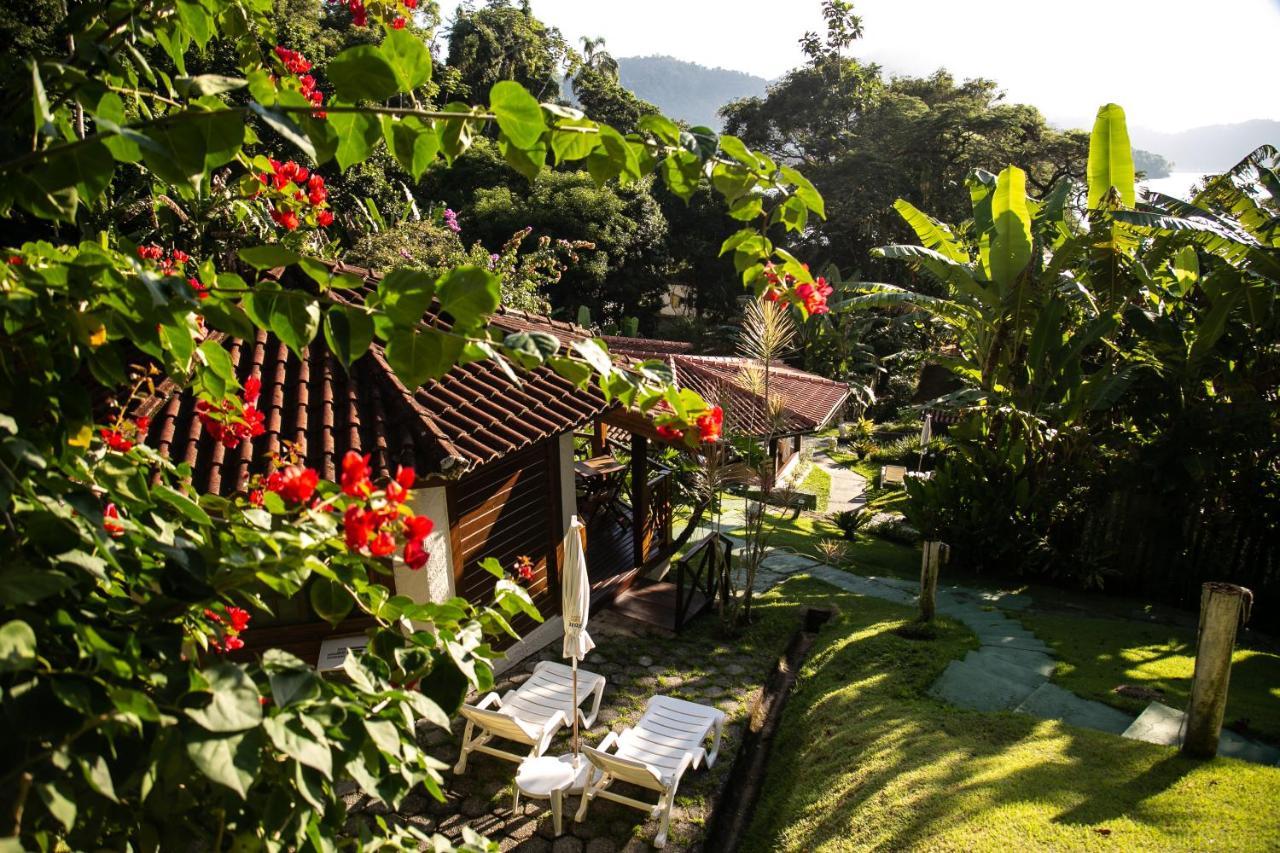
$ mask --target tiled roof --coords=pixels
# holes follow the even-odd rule
[[[197,490],[226,495],[243,489],[253,474],[264,472],[268,453],[282,451],[284,442],[293,442],[306,462],[328,479],[336,478],[342,457],[349,449],[371,454],[376,476],[391,476],[399,465],[413,466],[421,476],[439,475],[451,478],[554,435],[580,427],[610,407],[596,389],[581,390],[546,367],[523,373],[519,382],[512,381],[497,365],[485,361],[457,367],[440,379],[411,390],[405,387],[387,365],[382,348],[376,344],[347,372],[319,338],[298,358],[272,334],[259,331],[253,341],[223,340],[241,381],[257,375],[263,384],[257,407],[265,414],[265,434],[230,451],[207,435],[195,415],[195,396],[163,382],[155,396],[140,403],[135,412],[152,417],[146,442],[179,463],[189,463]],[[505,331],[541,330],[565,339],[591,336],[577,326],[519,312],[501,311],[492,323]],[[364,275],[371,287],[377,279],[364,270],[344,266],[343,271]],[[429,314],[424,320],[446,328],[447,322]]]
[[[678,341],[671,341],[656,339],[632,338],[618,336],[604,335],[600,337],[609,347],[611,352],[620,352],[630,354],[643,359],[659,358],[666,355],[681,353],[693,353],[693,343]]]
[[[779,408],[777,420],[768,415],[763,397],[763,365],[757,361],[740,357],[702,356],[671,347],[675,342],[610,337],[606,338],[613,353],[641,359],[659,358],[669,362],[674,368],[678,385],[695,390],[709,402],[723,404],[729,426],[755,435],[804,433],[823,429],[839,414],[850,393],[848,385],[777,362],[770,365],[769,394]]]

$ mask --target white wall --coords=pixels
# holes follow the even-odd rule
[[[425,515],[433,520],[435,526],[423,544],[429,555],[427,563],[420,569],[412,570],[397,557],[394,562],[395,593],[408,596],[417,603],[443,602],[455,594],[450,534],[450,523],[445,487],[432,487],[413,490],[406,503],[416,514]]]

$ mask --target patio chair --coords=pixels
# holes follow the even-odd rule
[[[726,715],[718,709],[664,696],[653,696],[648,702],[639,723],[621,733],[610,732],[596,748],[582,747],[583,752],[594,766],[593,774],[583,792],[580,806],[575,816],[577,822],[583,821],[591,801],[598,796],[650,813],[651,817],[661,817],[661,825],[652,845],[660,849],[666,842],[676,790],[683,774],[689,767],[712,766],[717,758]],[[658,803],[651,804],[607,790],[615,781],[621,781],[659,792]],[[714,737],[710,753],[702,745],[714,730]]]
[[[906,477],[908,470],[905,466],[893,465],[886,465],[881,467],[880,472],[880,488],[885,488],[890,485],[897,486],[904,486]]]
[[[453,771],[460,775],[465,773],[469,753],[476,751],[518,763],[526,758],[542,756],[560,728],[571,724],[573,714],[577,713],[583,729],[592,726],[598,713],[606,680],[602,675],[578,669],[578,705],[589,697],[594,698],[589,715],[574,707],[572,689],[572,670],[563,664],[545,661],[538,664],[529,678],[517,688],[500,696],[491,691],[475,705],[464,704],[459,711],[467,721],[463,736],[460,755]],[[528,755],[518,755],[490,745],[497,737],[530,747]]]

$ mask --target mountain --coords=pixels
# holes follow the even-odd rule
[[[1203,126],[1173,133],[1157,131],[1139,126],[1132,126],[1128,129],[1133,147],[1156,153],[1172,162],[1174,170],[1180,172],[1219,172],[1231,167],[1261,144],[1280,145],[1280,121],[1256,119],[1238,123]],[[1092,120],[1074,118],[1069,121],[1054,121],[1056,125],[1063,127],[1078,127],[1087,130],[1092,127]]]
[[[667,56],[619,58],[620,83],[639,97],[654,104],[668,117],[683,120],[694,126],[701,125],[719,129],[722,123],[717,113],[720,107],[737,98],[764,95],[768,83],[767,79],[742,72],[719,68],[712,68]]]

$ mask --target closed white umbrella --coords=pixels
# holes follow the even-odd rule
[[[926,413],[922,428],[920,439],[920,460],[918,468],[922,470],[923,466],[923,460],[926,448],[932,436],[932,417],[930,413]]]
[[[576,515],[571,517],[569,528],[563,546],[564,557],[561,580],[562,590],[562,616],[564,631],[563,657],[571,658],[573,674],[573,746],[576,766],[579,753],[579,731],[577,681],[577,664],[595,645],[586,630],[589,614],[591,587],[583,544],[584,526]]]

